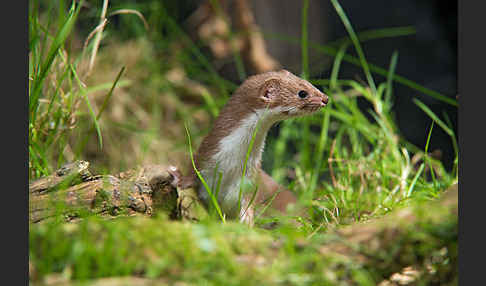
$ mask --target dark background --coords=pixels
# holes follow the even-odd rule
[[[457,1],[419,0],[404,0],[400,1],[374,0],[367,1],[341,0],[339,2],[356,32],[374,29],[408,26],[414,26],[417,33],[413,35],[371,40],[361,44],[368,62],[383,68],[388,69],[393,51],[398,51],[397,74],[449,97],[456,98],[457,91]],[[394,82],[394,111],[400,130],[406,139],[420,148],[424,148],[432,120],[412,102],[412,98],[416,97],[426,104],[443,120],[443,112],[447,112],[457,135],[457,107],[451,106],[403,85]],[[301,17],[302,1],[284,0],[270,0],[264,1],[252,0],[256,19],[264,31],[290,35],[296,37],[301,37]],[[324,44],[349,35],[330,1],[310,0],[308,15],[308,36],[311,41]],[[297,45],[290,47],[277,40],[267,39],[269,51],[288,69],[297,74],[301,73],[301,48]],[[430,140],[429,152],[439,149],[446,168],[450,170],[455,156],[450,137],[436,124]],[[310,59],[311,78],[329,78],[332,66],[332,59],[325,59],[310,50]],[[342,61],[339,78],[355,79],[359,78],[366,82],[366,78],[361,68]],[[373,74],[376,84],[385,81],[384,77]],[[357,57],[354,48],[348,48],[347,52]],[[366,109],[371,107],[363,101],[361,107]]]
[[[388,69],[393,51],[398,51],[398,60],[395,73],[428,88],[455,99],[458,94],[457,89],[457,1],[445,0],[403,0],[399,1],[379,0],[360,1],[352,0],[340,0],[340,4],[357,33],[372,29],[412,26],[417,30],[415,35],[370,40],[362,43],[363,50],[369,63]],[[457,135],[457,107],[452,106],[398,83],[394,83],[394,112],[399,128],[406,139],[420,148],[424,149],[432,120],[411,101],[414,97],[418,98],[444,121],[443,112],[447,113],[454,126]],[[299,39],[301,35],[302,13],[303,1],[289,0],[250,0],[257,24],[265,34],[287,35]],[[308,35],[309,41],[320,44],[326,44],[348,35],[341,21],[330,1],[310,0],[308,14]],[[302,70],[300,45],[292,45],[271,37],[264,37],[269,53],[281,63],[283,67],[299,75]],[[439,149],[442,154],[441,159],[449,171],[452,167],[454,156],[451,138],[436,124],[430,140],[429,153]],[[161,1],[175,20],[184,27],[187,19],[203,1],[190,0],[186,1]],[[329,78],[333,59],[310,49],[309,54],[310,78]],[[360,79],[366,82],[366,78],[361,68],[342,61],[339,75],[341,79]],[[240,83],[234,63],[230,63],[217,70],[221,75],[236,83]],[[126,4],[131,2],[138,7],[144,6],[144,1],[112,0],[109,5],[113,7],[120,3]],[[148,6],[142,9],[145,18],[156,12]],[[385,81],[384,77],[373,74],[376,84]],[[364,110],[371,107],[363,100],[360,105]],[[350,47],[346,52],[356,56],[354,48]],[[118,17],[113,17],[111,24],[116,26]],[[277,134],[279,130],[272,130],[269,136]],[[233,1],[227,1],[230,7]]]
[[[378,28],[413,25],[416,29],[416,34],[412,36],[400,37],[370,41],[363,44],[364,51],[369,62],[382,67],[388,67],[393,50],[398,50],[399,55],[396,73],[420,84],[450,97],[457,97],[457,1],[418,0],[410,1],[384,1],[380,0],[364,1],[340,1],[356,31]],[[405,137],[411,142],[424,149],[430,125],[432,120],[412,102],[412,98],[416,97],[426,104],[442,119],[442,111],[446,111],[454,125],[455,132],[457,135],[457,108],[420,93],[403,85],[396,83],[394,87],[394,108],[399,127]],[[429,150],[440,149],[443,154],[442,158],[447,168],[451,168],[454,156],[450,137],[436,125],[433,131],[430,143]],[[338,38],[346,35],[344,28],[336,13],[330,13],[330,23],[332,38]],[[350,78],[357,74],[361,74],[359,68],[343,62],[341,76]],[[382,81],[382,77],[375,75],[375,80]]]

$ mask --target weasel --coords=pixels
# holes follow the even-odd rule
[[[261,159],[267,133],[271,126],[277,122],[288,118],[313,114],[328,103],[328,96],[319,90],[307,81],[298,77],[286,70],[279,70],[251,76],[240,85],[220,112],[213,124],[211,131],[203,140],[194,158],[196,167],[214,194],[218,181],[217,171],[222,173],[219,191],[217,199],[222,211],[227,218],[238,218],[242,221],[252,225],[254,217],[254,212],[252,208],[247,208],[252,196],[251,192],[242,194],[240,204],[241,208],[237,208],[244,165],[249,146],[253,136],[255,137],[247,163],[245,179],[258,185],[257,194],[254,203],[260,203],[271,198],[275,192],[280,191],[273,201],[272,207],[285,212],[286,205],[297,201],[289,190],[281,190],[280,186],[268,175],[261,168]],[[206,206],[211,204],[211,199],[203,184],[199,182],[193,170],[192,176],[198,183],[197,194]]]

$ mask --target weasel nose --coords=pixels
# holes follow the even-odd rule
[[[327,105],[328,101],[328,96],[324,94],[322,98],[322,103],[324,103],[324,105]]]

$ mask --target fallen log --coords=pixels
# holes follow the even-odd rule
[[[35,223],[60,215],[64,216],[67,221],[79,218],[86,214],[94,214],[106,217],[112,217],[120,215],[152,215],[157,212],[164,212],[171,218],[181,218],[181,211],[184,207],[181,203],[187,202],[188,198],[180,198],[179,193],[184,194],[184,192],[178,192],[176,184],[180,177],[180,173],[178,169],[172,166],[152,165],[114,175],[92,175],[88,168],[90,162],[82,161],[77,161],[65,165],[51,175],[39,179],[29,184],[29,221]]]
[[[235,261],[241,271],[259,278],[268,283],[288,281],[295,270],[295,263],[291,261],[298,256],[300,265],[304,266],[299,271],[311,281],[321,282],[324,278],[334,285],[354,285],[360,281],[357,272],[368,275],[369,280],[380,286],[397,285],[457,285],[457,238],[458,190],[456,184],[443,193],[440,199],[415,203],[409,206],[397,209],[382,217],[329,230],[324,233],[316,233],[306,239],[299,239],[289,244],[288,235],[275,236],[265,232],[248,229],[236,232],[233,224],[222,224],[218,230],[204,232],[204,239],[218,244],[219,251],[203,251],[199,248],[201,236],[193,236],[206,226],[175,223],[164,220],[147,220],[142,218],[123,222],[120,229],[137,229],[128,238],[123,231],[110,233],[112,239],[107,239],[105,227],[94,227],[89,230],[89,236],[83,237],[78,234],[88,231],[77,224],[69,224],[51,229],[54,234],[41,229],[45,225],[33,225],[31,233],[31,254],[29,258],[30,280],[44,281],[45,285],[81,285],[78,280],[80,262],[71,260],[75,245],[98,245],[83,259],[89,259],[93,265],[100,265],[104,255],[113,251],[113,241],[117,241],[120,248],[128,247],[132,250],[123,259],[140,261],[139,265],[128,272],[108,272],[111,278],[93,277],[88,284],[103,285],[111,281],[118,285],[157,285],[167,278],[167,283],[172,284],[183,276],[180,272],[190,273],[200,265],[220,265],[223,252],[227,262]],[[46,266],[44,249],[51,249],[57,246],[59,237],[66,239],[66,247],[60,248],[64,255],[59,255]],[[170,261],[162,275],[147,279],[142,273],[161,260]],[[271,280],[274,276],[265,274],[274,272],[276,263],[279,267],[278,280]],[[62,273],[51,265],[62,265]],[[118,280],[122,274],[131,276]],[[92,225],[104,225],[101,221]],[[136,227],[142,221],[144,227]],[[185,242],[183,247],[179,246],[181,241]],[[219,268],[223,273],[226,269]]]

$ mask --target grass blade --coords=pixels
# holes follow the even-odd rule
[[[352,27],[350,22],[341,6],[340,5],[337,0],[331,0],[332,3],[335,9],[342,21],[354,45],[357,52],[363,69],[367,79],[368,83],[374,94],[376,94],[376,87],[370,71],[362,49],[360,45],[359,41]]]
[[[106,24],[106,13],[108,5],[108,0],[103,0],[103,4],[100,17],[100,23],[98,26],[100,27],[96,33],[94,41],[94,43],[91,55],[89,62],[88,69],[86,76],[87,76],[91,73],[97,53],[101,40],[103,32],[104,24],[105,22]]]
[[[225,218],[223,215],[217,200],[216,198],[209,187],[207,183],[202,176],[199,171],[196,167],[194,159],[192,145],[191,141],[191,137],[188,129],[187,124],[185,124],[185,128],[187,136],[188,136],[188,140],[190,155],[193,168],[196,174],[201,181],[205,189],[208,193],[210,197],[214,207],[216,208],[218,214],[223,222],[224,223],[225,222]]]
[[[390,105],[392,90],[392,82],[395,71],[398,58],[398,52],[394,51],[391,58],[390,66],[388,72],[386,86],[386,91],[384,99],[387,104],[388,108]]]
[[[412,89],[416,90],[426,95],[434,98],[440,101],[444,102],[453,106],[457,106],[457,101],[438,92],[425,87],[410,80],[402,76],[394,74],[392,78],[397,82]],[[315,50],[331,56],[336,56],[338,53],[338,49],[327,45],[322,45],[310,42],[309,46]],[[295,44],[299,44],[299,40],[294,37],[283,35],[275,35],[275,33],[266,33],[264,34],[270,38],[276,38],[282,40],[286,42]],[[386,77],[389,71],[388,70],[372,64],[368,64],[370,71],[376,74]],[[357,66],[361,66],[361,62],[358,58],[345,54],[342,60]]]
[[[285,175],[285,171],[283,169],[284,156],[286,152],[287,145],[287,141],[291,135],[291,131],[294,127],[293,125],[293,121],[289,120],[281,122],[280,134],[279,137],[275,143],[274,148],[274,159],[272,171],[272,176],[277,182],[283,179]]]
[[[29,93],[29,110],[31,122],[35,122],[37,108],[39,103],[40,94],[42,90],[43,83],[54,60],[58,51],[62,46],[66,40],[68,36],[72,30],[81,6],[82,6],[82,0],[76,8],[75,1],[73,1],[68,15],[66,21],[58,32],[54,38],[49,50],[46,60],[42,64],[40,68],[39,74],[35,76],[32,85],[32,93]]]
[[[213,97],[205,90],[203,90],[201,94],[202,94],[203,99],[209,110],[212,116],[215,118],[218,116],[219,112],[219,110]]]
[[[434,182],[436,182],[435,174],[434,171],[431,160],[430,159],[428,151],[429,147],[430,140],[432,132],[434,125],[434,121],[432,121],[429,131],[426,143],[425,150],[425,157],[428,163],[432,177]]]
[[[125,69],[125,66],[123,66],[117,76],[110,90],[107,95],[106,95],[102,105],[96,117],[96,118],[98,121],[102,113],[105,109],[109,100],[111,97],[113,93],[113,91],[122,75]]]
[[[441,120],[438,117],[432,110],[418,99],[414,98],[413,101],[413,102],[433,120],[450,136],[454,136],[454,132]]]
[[[117,9],[119,10],[114,11],[109,14],[109,17],[119,14],[132,14],[136,15],[139,19],[141,19],[143,23],[146,30],[149,30],[149,25],[147,21],[143,15],[138,11],[133,9]]]
[[[255,186],[255,188],[253,192],[252,191],[252,195],[242,215],[243,218],[246,214],[248,210],[253,203],[256,197],[256,195],[258,191],[258,186]]]
[[[97,117],[95,114],[91,104],[87,95],[86,89],[85,89],[84,85],[79,78],[73,66],[70,63],[70,68],[79,86],[80,90],[79,92],[84,99],[88,107],[89,113],[94,123],[95,128],[98,136],[98,140],[100,148],[101,150],[102,148],[102,137],[100,127],[98,123]]]
[[[330,112],[323,111],[324,114],[321,126],[321,132],[319,142],[317,148],[317,158],[315,161],[314,169],[313,169],[311,177],[311,183],[309,189],[309,194],[313,194],[317,184],[317,180],[319,176],[319,170],[322,163],[323,156],[325,147],[327,140],[329,127],[330,117]],[[332,105],[331,101],[326,108],[330,109]]]
[[[216,189],[215,193],[215,197],[218,198],[219,193],[221,185],[222,177],[223,173],[222,172],[218,172],[218,177]]]
[[[423,162],[420,166],[418,171],[413,179],[407,192],[406,195],[407,198],[411,196],[413,190],[417,181],[424,169],[425,165]]]
[[[416,30],[414,26],[405,26],[401,27],[395,27],[389,28],[373,29],[361,32],[356,33],[357,37],[360,42],[376,39],[380,39],[392,37],[405,36],[412,35],[416,34]],[[352,40],[348,37],[344,37],[342,38],[327,44],[328,46],[332,46],[337,47],[341,46],[344,44],[352,44]]]
[[[458,152],[459,152],[457,144],[457,139],[454,132],[453,132],[452,136],[451,136],[453,148],[454,148],[454,152],[456,157],[458,156]],[[448,127],[452,130],[453,130],[453,125],[448,115],[445,111],[443,111],[443,115],[444,117],[447,122]]]
[[[302,67],[301,78],[308,79],[310,75],[309,72],[308,39],[308,16],[309,0],[304,0],[303,5],[301,11],[301,36],[300,40],[301,50],[301,55]],[[311,155],[309,140],[302,140],[300,143],[301,157],[301,164],[307,167],[310,166],[310,159]],[[302,124],[302,136],[305,138],[309,138],[310,134],[310,122],[309,118],[301,118]]]
[[[245,161],[243,167],[242,179],[241,179],[238,197],[238,209],[241,209],[241,202],[242,194],[243,180],[245,179],[246,175],[247,164],[252,150],[253,149],[253,145],[256,138],[256,135],[260,126],[261,122],[260,118],[256,124],[255,128],[253,131],[247,151],[245,157]],[[264,117],[265,116],[268,109],[266,109],[263,114],[262,117]]]
[[[302,78],[307,79],[309,76],[309,72],[308,51],[308,29],[307,25],[308,15],[309,0],[304,0],[303,3],[303,7],[301,13],[302,13],[301,34],[301,53],[302,59],[301,57],[302,63]]]
[[[339,51],[334,60],[333,68],[332,68],[330,80],[329,85],[331,90],[335,90],[337,87],[338,73],[339,75],[340,65],[341,63],[347,47],[347,45],[342,45],[339,50]]]

